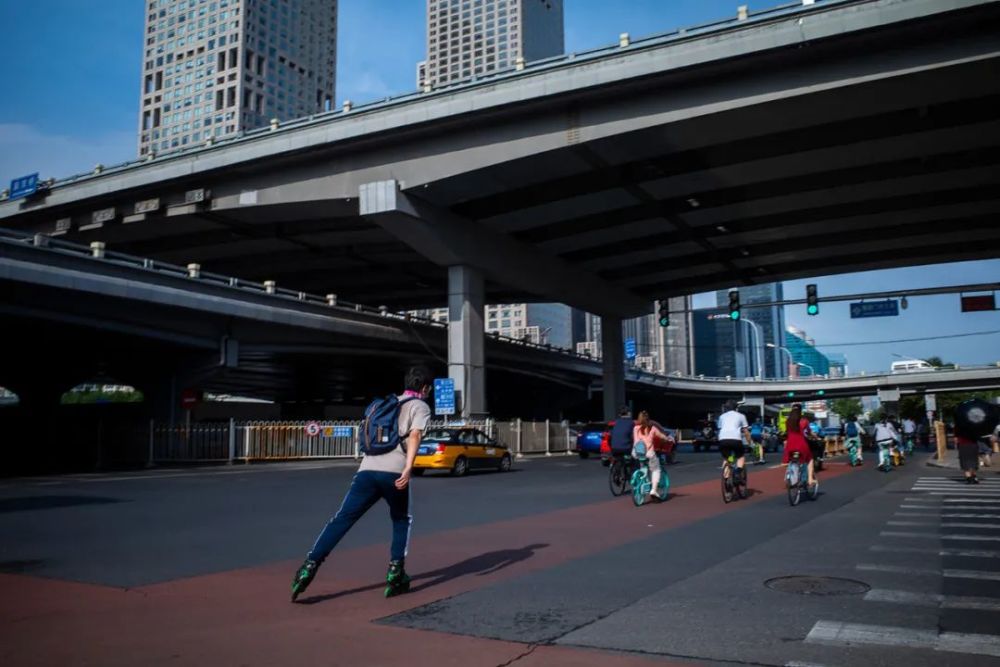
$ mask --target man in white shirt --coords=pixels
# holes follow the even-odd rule
[[[737,405],[735,401],[731,399],[725,403],[725,411],[718,419],[718,444],[720,453],[724,461],[732,453],[737,459],[737,473],[741,475],[745,465],[745,457],[744,434],[748,431],[749,427],[746,417],[736,410]]]
[[[883,415],[882,420],[875,426],[874,439],[878,448],[879,458],[879,469],[885,470],[891,469],[891,463],[889,459],[889,452],[894,443],[899,439],[899,435],[887,416]]]

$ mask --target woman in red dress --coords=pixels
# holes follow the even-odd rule
[[[789,414],[786,423],[787,433],[782,462],[787,465],[790,461],[792,452],[799,452],[800,462],[807,464],[808,478],[808,484],[813,485],[815,481],[813,459],[810,448],[803,434],[803,430],[809,428],[808,421],[801,416],[801,407],[795,406]]]

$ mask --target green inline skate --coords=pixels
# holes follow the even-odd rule
[[[296,572],[292,584],[291,601],[295,602],[298,596],[305,591],[315,576],[319,564],[315,561],[306,559]]]
[[[386,578],[387,584],[384,593],[385,597],[387,598],[409,592],[411,578],[405,573],[403,560],[394,560],[390,562]]]

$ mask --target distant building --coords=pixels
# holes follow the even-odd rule
[[[418,65],[418,88],[439,87],[514,68],[519,59],[529,62],[559,55],[564,52],[563,0],[427,0],[427,57],[422,68]]]
[[[829,362],[831,377],[845,377],[848,373],[848,362],[846,356],[840,353],[830,353],[826,355]]]
[[[737,356],[739,361],[737,372],[739,376],[758,376],[757,362],[759,350],[763,363],[763,370],[759,374],[765,378],[787,378],[787,355],[778,348],[784,344],[785,321],[783,308],[779,306],[757,307],[747,307],[756,303],[771,303],[783,300],[783,288],[781,282],[759,285],[745,286],[738,288],[742,308],[741,321],[734,332]],[[715,295],[719,309],[728,307],[728,290],[718,290]],[[760,341],[757,340],[756,330],[742,321],[750,321],[757,325],[760,332]],[[767,347],[768,342],[776,347]]]
[[[526,340],[538,344],[548,344],[558,348],[574,349],[572,310],[569,306],[557,303],[537,304],[519,303],[487,305],[484,309],[484,330],[488,333],[496,333],[508,337]],[[447,323],[449,319],[448,307],[407,311],[412,315]]]
[[[790,353],[795,366],[793,366],[793,376],[806,377],[812,375],[827,375],[831,372],[829,359],[815,348],[815,341],[807,337],[804,331],[793,326],[786,327],[785,345]]]
[[[335,91],[337,0],[212,0],[146,0],[145,39],[139,114],[139,154],[162,153],[203,144],[206,140],[234,135],[241,131],[268,125],[273,117],[283,121],[331,109]]]
[[[709,377],[746,377],[747,365],[743,357],[743,352],[738,350],[736,344],[736,324],[730,320],[727,312],[717,309],[698,309],[691,312],[691,317],[694,354],[694,374]]]

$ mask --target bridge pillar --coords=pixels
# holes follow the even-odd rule
[[[601,327],[603,371],[603,406],[604,418],[608,420],[614,419],[617,415],[619,407],[625,403],[625,384],[624,355],[622,333],[622,318],[607,316],[602,316]]]
[[[468,266],[456,265],[448,268],[448,304],[449,312],[448,363],[449,377],[454,380],[461,416],[466,418],[486,414],[485,377],[484,298],[484,282],[482,273]]]

